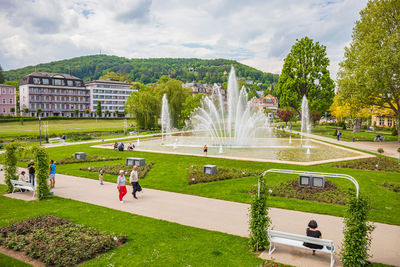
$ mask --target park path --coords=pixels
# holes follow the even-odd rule
[[[61,197],[89,203],[113,209],[194,227],[246,237],[249,235],[248,226],[248,210],[250,206],[246,204],[177,193],[144,188],[142,193],[138,193],[138,200],[133,199],[130,193],[132,188],[128,186],[128,193],[125,197],[125,203],[121,204],[118,199],[117,184],[106,182],[102,187],[97,180],[66,175],[56,174],[56,186],[53,190],[55,195]],[[342,232],[343,225],[342,218],[333,216],[316,214],[275,208],[270,208],[273,229],[298,234],[304,234],[307,223],[311,219],[315,219],[318,223],[324,238],[334,241],[336,247],[340,246],[343,237]],[[374,232],[371,250],[372,261],[399,266],[400,250],[398,244],[400,237],[400,226],[375,223],[376,228]],[[277,250],[272,254],[274,261],[299,266],[329,266],[329,254],[311,256],[309,251],[300,249],[277,245]],[[27,200],[31,199],[30,193],[15,193],[11,197]],[[4,183],[4,172],[0,171],[0,183]],[[260,257],[271,259],[265,251]],[[338,257],[335,266],[340,266]]]
[[[300,134],[306,137],[316,139],[322,141],[331,143],[345,146],[351,148],[362,150],[374,153],[377,153],[378,148],[384,148],[384,155],[395,158],[399,158],[399,154],[397,151],[398,148],[400,148],[400,143],[396,141],[375,142],[371,141],[358,141],[354,142],[344,141],[340,140],[339,142],[336,138],[331,138],[313,134],[299,132],[297,131],[291,131],[294,133]]]

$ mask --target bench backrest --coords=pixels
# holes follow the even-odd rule
[[[17,180],[13,180],[11,179],[10,181],[13,186],[18,185],[27,187],[31,187],[33,188],[32,184],[30,183]]]
[[[277,237],[286,239],[293,240],[310,243],[318,245],[327,246],[333,247],[334,245],[333,241],[324,239],[310,237],[296,234],[281,232],[272,230],[268,230],[268,235],[270,238]]]

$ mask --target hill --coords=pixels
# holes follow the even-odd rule
[[[223,73],[225,71],[229,72],[231,64],[235,67],[236,71],[238,77],[243,77],[256,83],[262,83],[267,86],[277,82],[278,75],[270,73],[266,73],[233,60],[219,59],[208,60],[192,58],[162,58],[140,59],[130,59],[122,57],[103,55],[90,55],[36,65],[8,71],[4,71],[4,76],[7,81],[15,80],[19,81],[21,77],[35,71],[66,73],[76,76],[86,81],[96,79],[109,72],[119,72],[128,74],[129,79],[147,84],[156,82],[162,75],[168,75],[184,82],[191,82],[193,81],[206,83],[223,82],[227,81],[228,75]]]

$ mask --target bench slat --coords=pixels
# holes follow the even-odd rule
[[[300,235],[289,233],[281,232],[272,230],[268,230],[268,234],[270,238],[278,237],[279,238],[292,240],[310,243],[318,245],[327,246],[333,247],[334,245],[333,241],[329,240],[316,238]]]
[[[304,242],[300,241],[293,240],[280,238],[278,237],[274,237],[270,239],[270,242],[275,243],[277,243],[292,246],[308,249],[313,250],[315,250],[331,254],[331,250],[328,250],[325,245],[322,249],[315,249],[309,248],[303,245]]]

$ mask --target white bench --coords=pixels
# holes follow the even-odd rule
[[[330,266],[332,267],[335,261],[334,254],[335,249],[334,246],[334,241],[328,240],[300,235],[282,232],[272,230],[268,230],[268,237],[270,242],[269,255],[271,255],[274,251],[276,249],[275,244],[282,244],[290,246],[298,247],[310,250],[314,250],[322,252],[331,254],[331,261]],[[323,246],[323,249],[315,249],[309,248],[303,245],[304,242]],[[326,248],[329,247],[330,249]]]
[[[10,181],[13,187],[13,192],[11,193],[14,193],[15,189],[22,189],[30,191],[33,191],[33,195],[32,198],[34,198],[36,193],[36,186],[34,186],[30,183],[11,179]]]
[[[62,141],[63,143],[66,142],[62,139],[58,137],[56,138],[50,138],[48,139],[49,143],[60,142]]]

